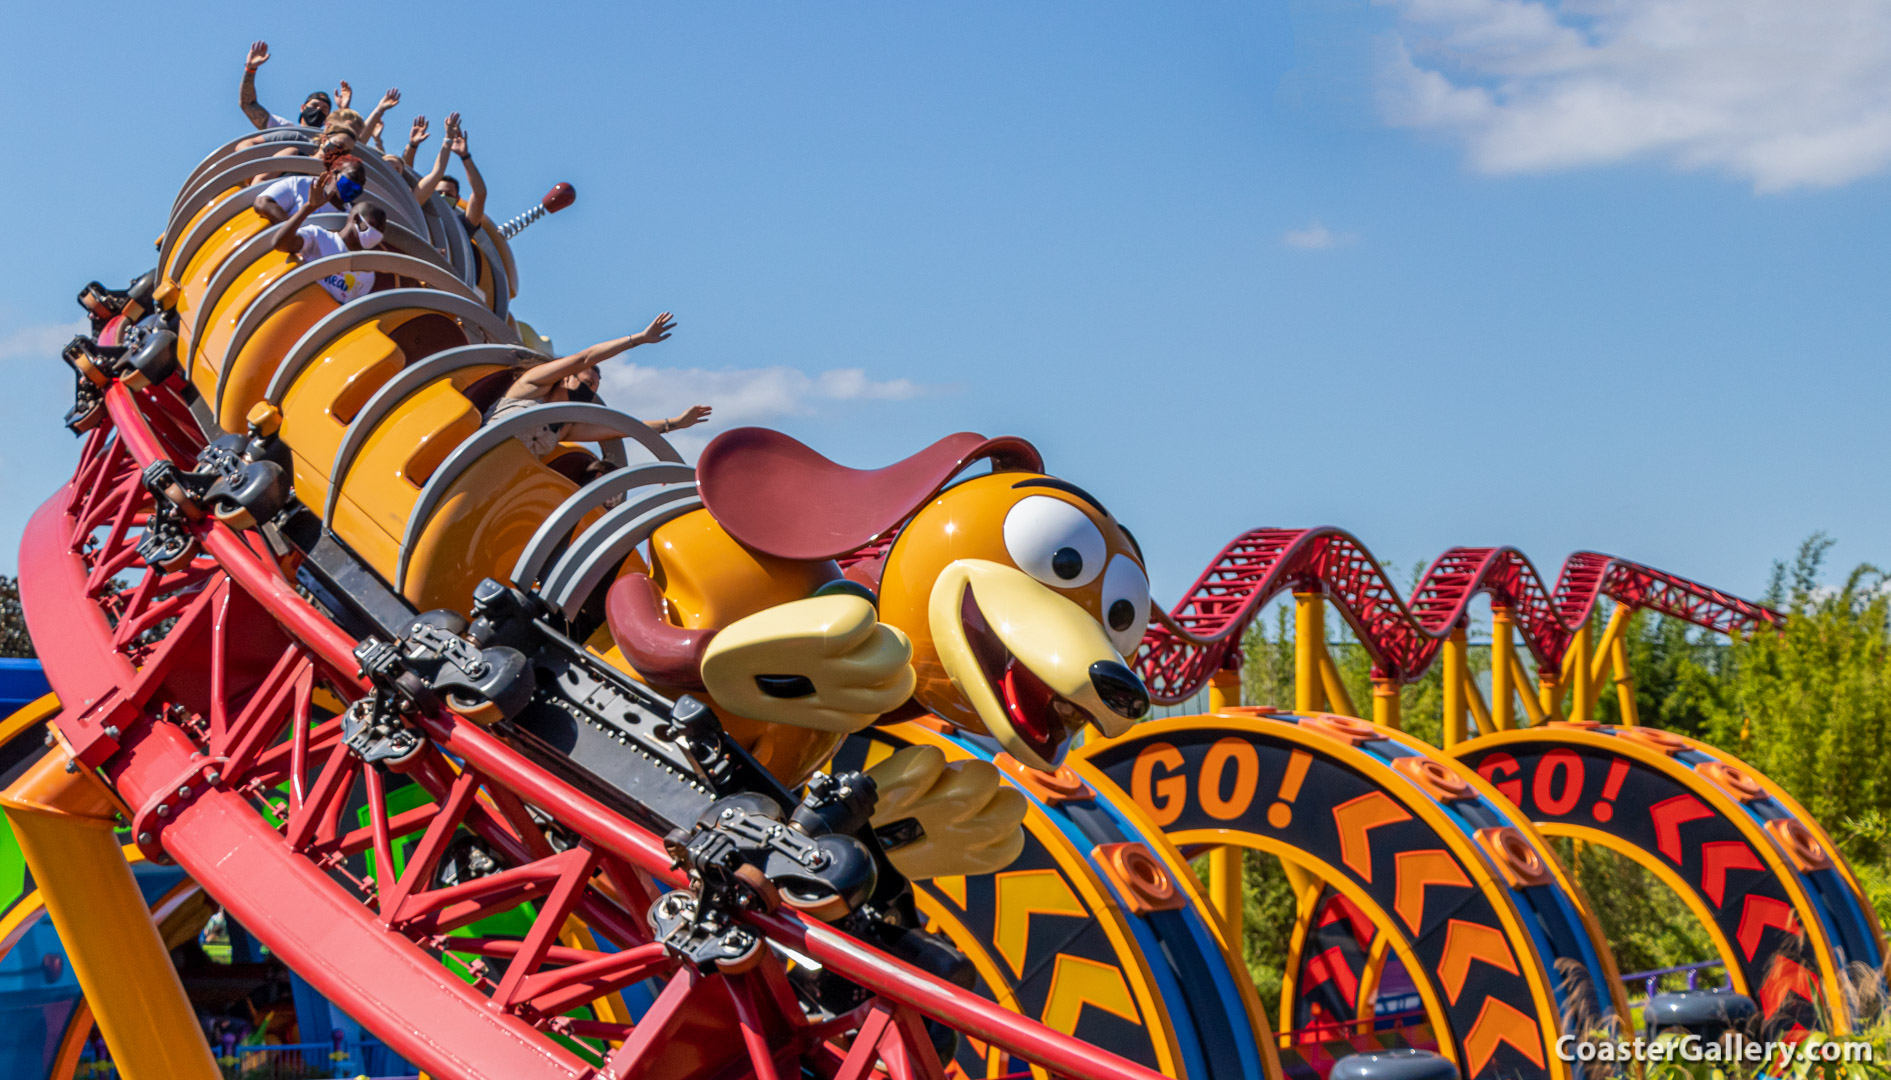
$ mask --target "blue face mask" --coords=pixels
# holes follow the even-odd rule
[[[344,174],[337,174],[335,181],[335,191],[337,196],[344,205],[353,204],[364,192],[365,188]]]

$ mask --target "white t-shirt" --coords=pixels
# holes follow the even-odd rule
[[[309,198],[315,178],[310,176],[285,176],[272,183],[262,192],[263,196],[272,200],[286,213],[292,216]],[[331,194],[327,205],[318,208],[316,212],[348,213],[348,207],[337,204]]]
[[[343,253],[348,250],[337,232],[313,225],[304,225],[296,231],[303,244],[298,257],[305,263],[325,257]],[[372,291],[375,280],[374,272],[348,270],[326,276],[320,280],[322,285],[339,303],[346,303]]]
[[[271,113],[265,128],[272,128],[298,126],[298,121],[286,119]]]

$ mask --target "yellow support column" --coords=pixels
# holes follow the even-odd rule
[[[1513,650],[1506,659],[1511,671],[1513,685],[1517,688],[1517,696],[1523,707],[1530,725],[1542,724],[1548,719],[1537,695],[1530,690],[1530,674],[1525,668],[1522,661]]]
[[[1212,674],[1208,689],[1208,707],[1211,712],[1219,711],[1230,706],[1238,706],[1242,704],[1242,672],[1236,668],[1223,668]]]
[[[1327,648],[1322,645],[1318,659],[1323,690],[1329,711],[1355,717],[1359,715],[1344,684],[1343,680]]]
[[[1297,909],[1310,916],[1323,885],[1320,879],[1300,864],[1283,858],[1280,863],[1295,896]]]
[[[1244,955],[1244,900],[1243,849],[1236,846],[1224,845],[1211,848],[1208,854],[1209,877],[1207,898],[1222,922],[1230,945],[1240,955]],[[1242,704],[1241,672],[1237,669],[1224,668],[1214,674],[1209,685],[1209,703],[1211,712]]]
[[[1610,651],[1621,722],[1623,726],[1638,726],[1638,712],[1634,689],[1634,680],[1630,669],[1625,636],[1617,635],[1610,643]]]
[[[1538,697],[1540,705],[1540,712],[1531,716],[1532,722],[1548,722],[1561,720],[1561,691],[1557,672],[1538,669]]]
[[[1289,858],[1282,856],[1278,859],[1294,895],[1296,911],[1296,924],[1291,936],[1308,943],[1315,941],[1313,920],[1317,914],[1317,904],[1322,888],[1321,879]],[[1291,999],[1280,1002],[1279,1031],[1291,1030],[1294,1025],[1294,1003]]]
[[[1448,750],[1466,739],[1466,719],[1465,680],[1468,673],[1466,632],[1463,626],[1457,626],[1452,629],[1443,647],[1443,748]]]
[[[1590,680],[1599,687],[1607,665],[1613,652],[1613,644],[1625,634],[1627,625],[1632,612],[1625,604],[1616,603],[1602,633],[1594,647],[1594,653],[1590,665]]]
[[[1324,614],[1324,593],[1295,591],[1295,712],[1302,713],[1324,711],[1326,704],[1320,669],[1320,657],[1325,649]]]
[[[1480,733],[1486,734],[1495,730],[1490,711],[1483,699],[1474,677],[1467,667],[1464,680],[1464,695],[1471,717],[1475,722]]]
[[[1492,630],[1491,663],[1492,679],[1490,704],[1492,725],[1495,730],[1512,730],[1515,726],[1514,689],[1512,675],[1512,667],[1514,624],[1510,611],[1506,606],[1492,605]]]
[[[49,753],[0,795],[0,800],[85,995],[124,1080],[220,1080],[221,1075],[157,929],[114,834],[114,808],[93,778],[65,771],[66,754]]]
[[[1245,932],[1244,913],[1243,863],[1244,848],[1232,845],[1221,845],[1209,849],[1209,881],[1208,898],[1220,919],[1231,947],[1242,953]]]
[[[1581,722],[1593,720],[1595,701],[1595,684],[1590,678],[1590,660],[1591,622],[1587,620],[1575,634],[1570,643],[1568,655],[1573,658],[1573,663],[1565,665],[1571,693],[1569,720]]]
[[[1372,679],[1373,691],[1373,713],[1372,720],[1375,724],[1395,730],[1402,730],[1401,701],[1401,685],[1398,679],[1379,676],[1375,673]]]

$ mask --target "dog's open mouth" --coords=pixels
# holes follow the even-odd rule
[[[1058,764],[1072,734],[1090,720],[1082,708],[1054,691],[1009,651],[987,621],[968,583],[962,592],[960,616],[966,639],[984,678],[997,695],[1018,738],[1036,755],[1053,766]]]

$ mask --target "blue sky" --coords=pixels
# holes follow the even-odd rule
[[[585,5],[385,5],[340,9],[112,6],[81,21],[42,5],[14,14],[0,130],[16,164],[0,175],[0,202],[13,208],[0,275],[0,361],[11,376],[0,434],[0,572],[11,572],[25,518],[69,472],[77,447],[60,426],[71,383],[55,352],[77,321],[72,295],[89,278],[117,284],[147,267],[177,184],[205,151],[244,129],[235,96],[247,42],[266,37],[275,55],[258,77],[264,104],[287,113],[308,90],[346,77],[368,103],[391,84],[405,93],[391,128],[460,110],[501,218],[523,209],[558,179],[576,184],[578,204],[521,237],[519,313],[567,348],[641,327],[659,309],[677,313],[678,334],[608,375],[612,402],[643,415],[706,399],[724,422],[777,425],[848,464],[881,465],[957,429],[1029,436],[1056,472],[1092,490],[1143,539],[1158,599],[1171,601],[1227,539],[1248,526],[1339,524],[1403,568],[1456,544],[1517,544],[1551,575],[1569,550],[1598,548],[1747,593],[1813,529],[1838,537],[1837,561],[1891,563],[1891,500],[1886,500],[1887,166],[1891,164],[1891,26],[1863,0],[1650,0],[1622,5],[1514,0],[1313,3]]]

